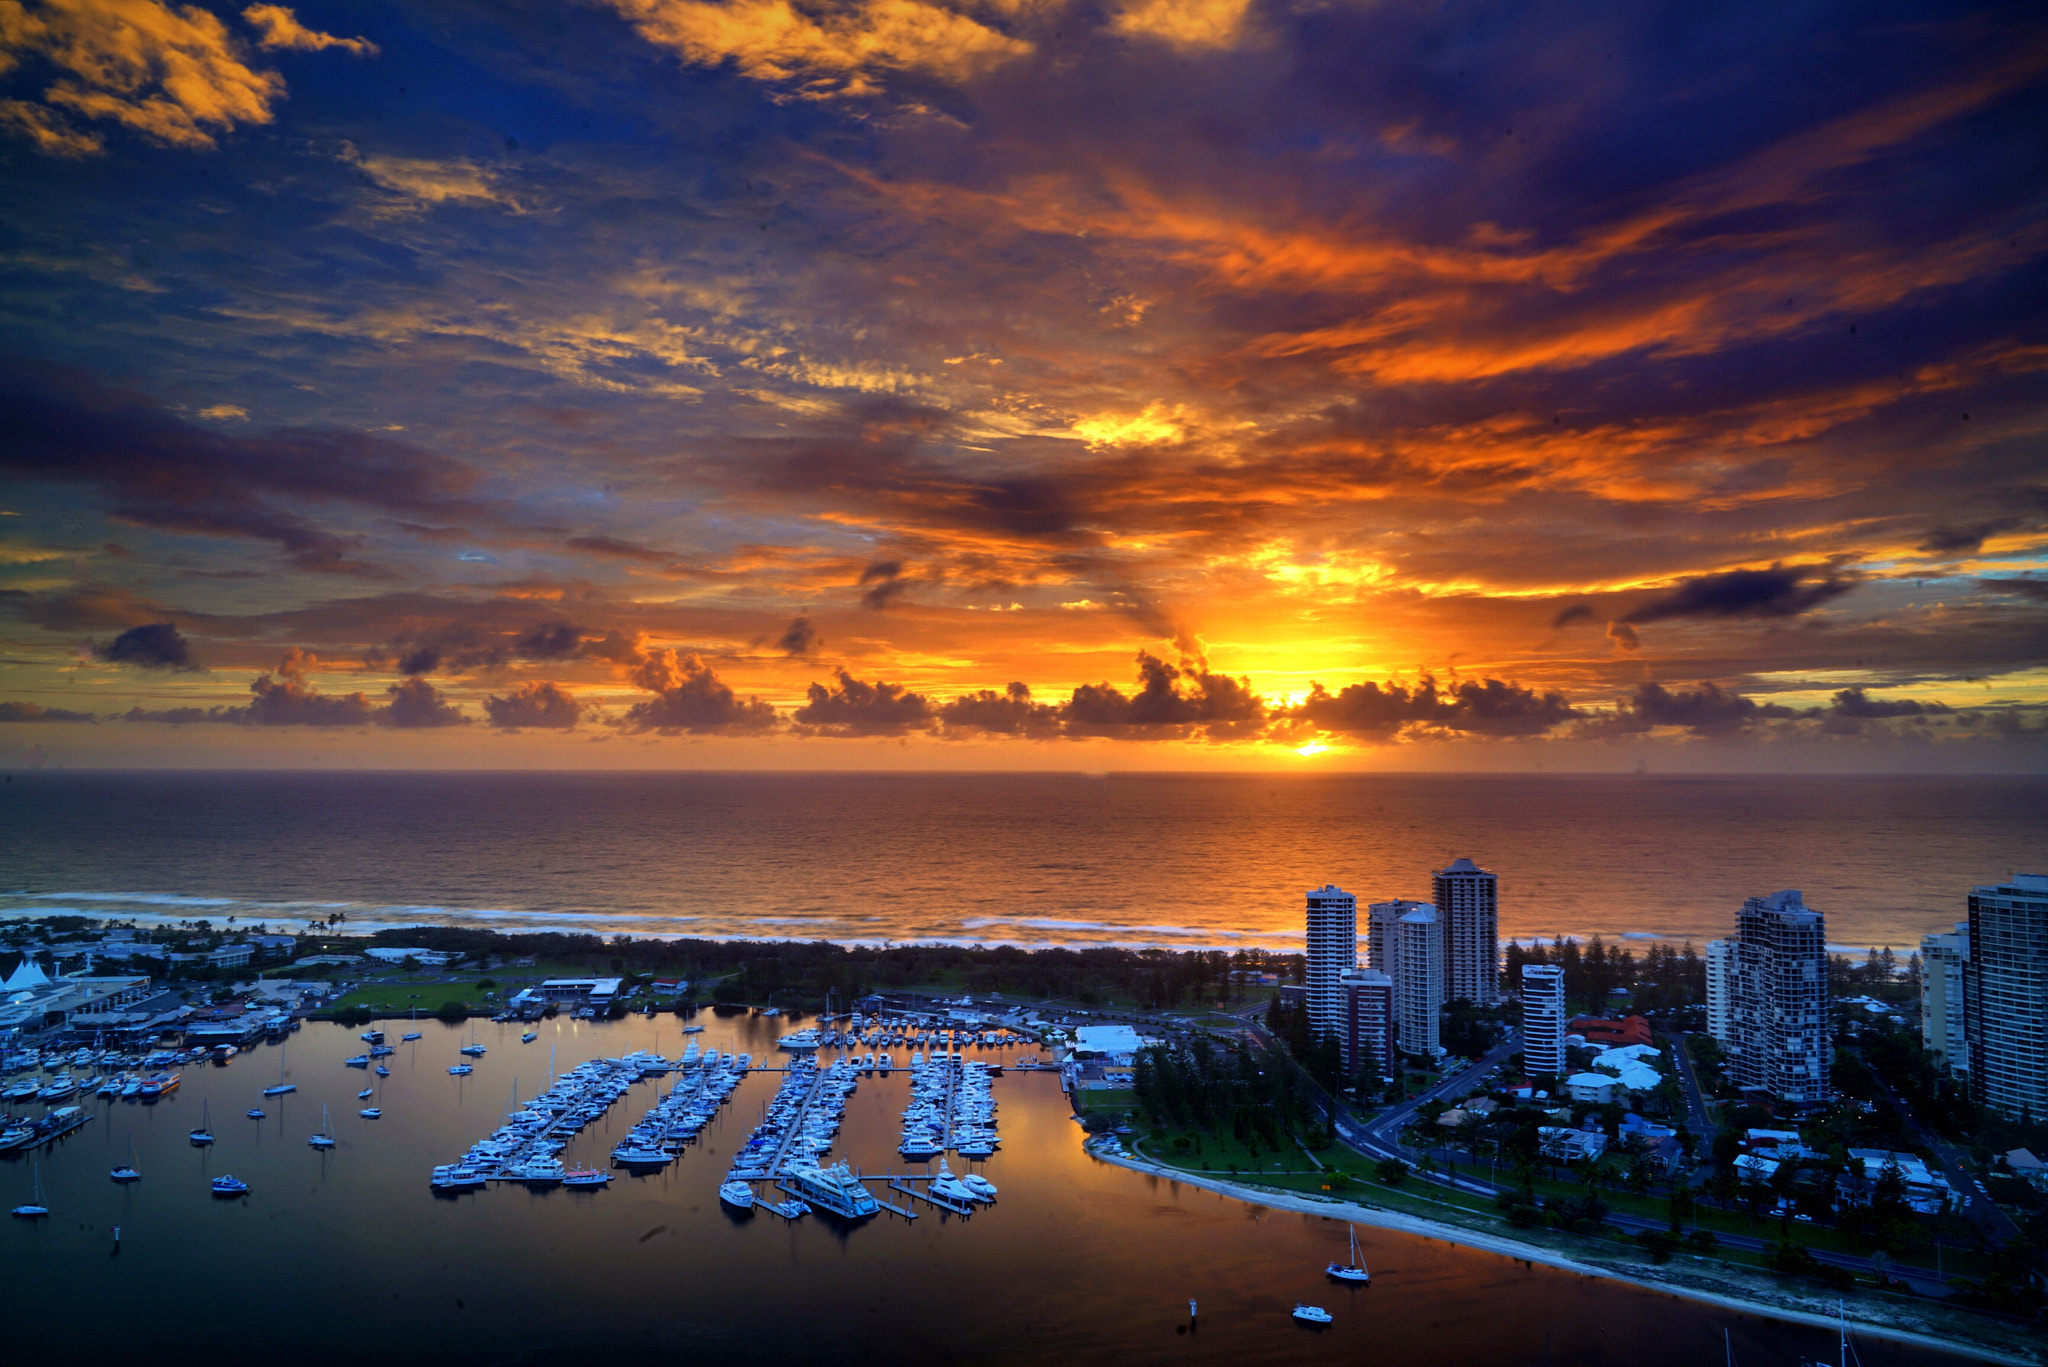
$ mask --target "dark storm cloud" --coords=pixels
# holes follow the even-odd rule
[[[814,682],[807,689],[808,702],[790,715],[793,723],[820,734],[845,737],[899,735],[912,730],[928,729],[936,715],[929,699],[897,683],[862,681],[843,669],[838,672],[838,685],[831,687]]]
[[[1993,593],[2014,595],[2038,601],[2048,601],[2048,578],[1985,578],[1977,581],[1980,588]]]
[[[94,713],[47,707],[33,702],[21,701],[0,701],[0,723],[32,722],[75,723],[96,721]]]
[[[1857,581],[1822,567],[1806,566],[1775,566],[1765,570],[1738,570],[1691,579],[1670,594],[1621,617],[1623,624],[1640,625],[1681,618],[1774,618],[1794,616],[1817,607],[1855,588]]]
[[[1211,740],[1253,734],[1265,720],[1264,702],[1251,690],[1248,680],[1202,670],[1183,670],[1145,651],[1137,655],[1140,688],[1129,696],[1108,682],[1080,685],[1059,709],[1059,717],[1068,735],[1136,738],[1148,735],[1201,732]]]
[[[1334,695],[1315,682],[1307,698],[1281,715],[1283,719],[1310,723],[1317,729],[1340,734],[1385,737],[1413,723],[1473,735],[1513,736],[1541,734],[1581,715],[1560,693],[1538,691],[1496,679],[1460,680],[1444,689],[1426,675],[1412,689],[1394,681],[1383,686],[1373,680],[1347,685]]]
[[[426,679],[410,678],[388,687],[391,702],[376,715],[378,724],[401,729],[426,729],[467,724],[470,719],[464,715],[459,707],[446,702],[438,691]]]
[[[698,655],[662,650],[648,654],[629,676],[634,684],[655,695],[628,708],[621,725],[633,732],[654,731],[669,735],[761,732],[776,726],[778,718],[773,707],[754,696],[742,701]]]
[[[98,658],[109,663],[124,664],[146,669],[186,670],[198,668],[188,642],[171,621],[139,625],[128,629],[103,646],[95,645],[94,652]]]
[[[1933,554],[1969,555],[1979,551],[1988,537],[2023,526],[2027,520],[2017,517],[2001,517],[1963,526],[1941,526],[1930,529],[1916,549]]]
[[[984,689],[954,697],[937,710],[947,735],[973,736],[983,734],[1032,739],[1047,739],[1060,734],[1060,709],[1052,705],[1034,702],[1028,684],[1012,681],[1002,693]]]
[[[1646,729],[1659,726],[1682,727],[1701,734],[1718,734],[1736,731],[1752,723],[1765,720],[1797,718],[1802,714],[1796,709],[1772,703],[1764,703],[1724,690],[1713,681],[1703,681],[1688,689],[1671,690],[1654,680],[1638,684],[1633,696],[1618,707],[1618,719],[1626,729]]]
[[[584,630],[570,622],[555,621],[538,623],[518,635],[511,645],[512,653],[523,660],[548,661],[572,658],[580,652],[583,642]]]
[[[903,578],[903,564],[898,561],[879,561],[866,565],[858,579],[858,586],[874,585],[861,595],[862,606],[874,611],[884,611],[895,598],[912,587],[913,581]]]
[[[82,370],[18,360],[0,370],[0,471],[21,482],[89,486],[107,511],[121,520],[168,531],[265,540],[278,546],[298,569],[320,572],[360,572],[351,539],[320,529],[283,503],[343,504],[376,511],[449,514],[469,510],[470,471],[456,461],[386,438],[335,428],[281,428],[255,437],[218,432],[187,422],[136,391],[113,387]]]
[[[1589,605],[1581,603],[1564,608],[1552,619],[1552,628],[1560,629],[1582,621],[1599,621],[1599,614]]]
[[[799,616],[792,621],[782,634],[776,645],[785,655],[795,657],[809,656],[822,644],[822,639],[807,616]]]
[[[1831,711],[1840,716],[1861,719],[1875,719],[1949,714],[1953,709],[1939,702],[1925,702],[1909,699],[1870,699],[1864,688],[1841,689],[1834,694],[1829,705]]]
[[[581,719],[582,705],[573,695],[556,683],[545,681],[528,681],[507,697],[488,696],[483,704],[491,726],[504,730],[531,728],[548,729],[573,729]]]

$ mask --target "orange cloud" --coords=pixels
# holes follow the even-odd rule
[[[281,76],[249,66],[236,39],[216,16],[194,5],[177,9],[156,0],[43,0],[36,5],[10,0],[0,6],[0,72],[30,57],[44,59],[63,74],[45,91],[41,107],[14,102],[4,120],[31,135],[44,150],[71,156],[101,151],[100,135],[73,127],[56,112],[117,123],[163,145],[192,149],[212,149],[216,135],[242,124],[269,124],[274,106],[287,93]]]
[[[260,32],[259,46],[268,49],[300,51],[345,50],[358,57],[377,56],[379,51],[376,44],[364,38],[343,38],[306,28],[289,8],[273,4],[257,4],[244,9],[241,17]]]
[[[891,71],[909,71],[957,82],[1032,51],[1032,45],[949,7],[912,0],[853,0],[800,6],[785,0],[607,0],[649,42],[673,51],[692,64],[715,66],[731,60],[744,75],[763,82],[794,83],[810,97],[869,95],[879,91],[879,76]]]

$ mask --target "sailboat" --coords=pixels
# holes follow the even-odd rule
[[[210,1109],[207,1102],[202,1100],[202,1125],[189,1132],[190,1141],[196,1146],[210,1145],[215,1141],[210,1129]]]
[[[134,1144],[131,1136],[129,1143],[129,1154],[127,1162],[112,1169],[110,1173],[111,1180],[118,1183],[129,1183],[140,1179],[141,1173],[133,1166]]]
[[[327,1106],[323,1103],[321,1132],[309,1137],[308,1142],[311,1147],[323,1150],[335,1147],[336,1141],[333,1135],[330,1117]]]
[[[1350,1233],[1350,1259],[1349,1263],[1330,1262],[1326,1268],[1326,1275],[1335,1280],[1349,1283],[1366,1284],[1370,1282],[1370,1274],[1362,1259],[1354,1226],[1348,1226]]]
[[[31,1202],[15,1207],[12,1212],[14,1216],[27,1219],[37,1219],[49,1217],[50,1211],[44,1203],[45,1199],[40,1179],[39,1165],[34,1165]]]
[[[284,1095],[296,1091],[296,1085],[285,1082],[285,1065],[284,1048],[280,1044],[280,1076],[278,1084],[264,1089],[262,1095],[267,1098]]]

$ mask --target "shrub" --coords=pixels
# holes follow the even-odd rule
[[[440,1019],[450,1021],[458,1021],[466,1019],[468,1015],[468,1008],[467,1003],[459,1000],[449,1000],[442,1003],[436,1014]]]
[[[1409,1171],[1408,1165],[1398,1158],[1387,1158],[1378,1161],[1375,1166],[1375,1174],[1379,1181],[1388,1185],[1398,1185],[1404,1181]]]

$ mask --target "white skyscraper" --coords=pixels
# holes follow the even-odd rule
[[[1367,967],[1392,975],[1394,927],[1404,915],[1419,908],[1435,909],[1432,904],[1401,899],[1396,899],[1368,905]]]
[[[2003,884],[1974,888],[1969,895],[1969,947],[1964,972],[1971,1080],[1978,1101],[2008,1118],[2048,1118],[2048,876],[2022,874]]]
[[[1736,957],[1734,940],[1715,940],[1708,943],[1705,956],[1708,1034],[1726,1050],[1733,1042],[1733,998]]]
[[[1355,897],[1332,884],[1307,892],[1306,935],[1307,999],[1311,1030],[1318,1036],[1339,1034],[1344,1024],[1345,1007],[1341,974],[1356,967],[1357,925]]]
[[[1444,939],[1443,969],[1445,1001],[1468,1000],[1480,1007],[1492,1006],[1499,1000],[1498,876],[1476,866],[1470,859],[1460,858],[1433,874],[1434,901]]]
[[[1761,1090],[1788,1104],[1809,1105],[1831,1101],[1832,1044],[1824,916],[1805,905],[1799,890],[1786,890],[1767,897],[1748,898],[1738,915],[1732,1002],[1733,1075],[1740,1086]]]
[[[1956,924],[1954,933],[1928,935],[1921,940],[1923,968],[1921,991],[1921,1019],[1923,1043],[1938,1065],[1955,1075],[1967,1076],[1970,1067],[1964,975],[1969,956],[1969,923]]]
[[[1432,1056],[1440,1046],[1440,1015],[1444,1003],[1443,944],[1437,909],[1427,904],[1417,904],[1400,918],[1390,934],[1389,954],[1393,962],[1394,998],[1398,1030],[1398,1047],[1404,1053]]]
[[[1534,1075],[1549,1074],[1562,1077],[1566,1070],[1565,1043],[1565,1000],[1563,967],[1550,964],[1524,964],[1521,969],[1522,1037],[1525,1070]]]

